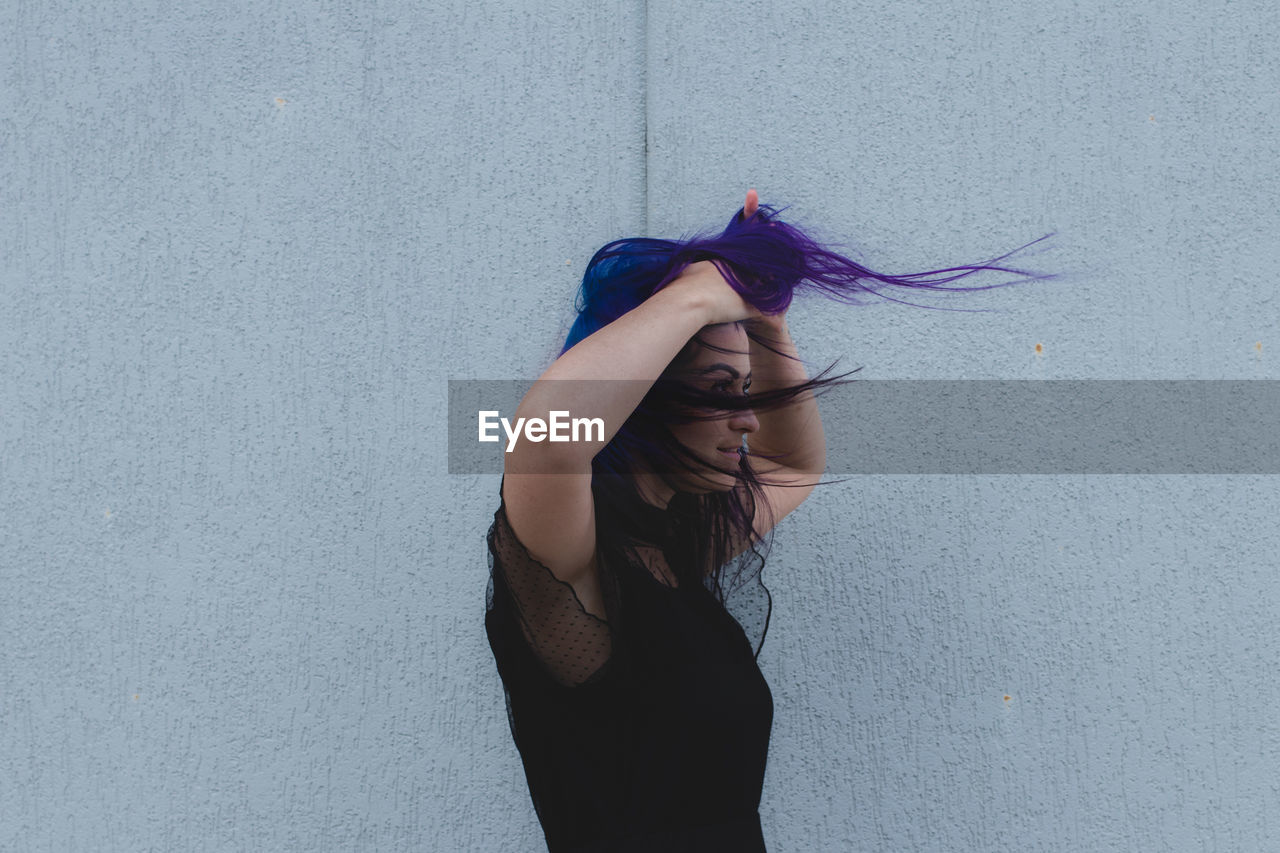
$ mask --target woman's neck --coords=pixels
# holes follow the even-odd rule
[[[668,507],[669,503],[675,492],[662,478],[655,474],[649,473],[635,474],[638,492],[643,500],[652,505],[664,510]]]

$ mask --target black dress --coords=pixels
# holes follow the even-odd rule
[[[573,589],[532,558],[514,534],[501,503],[488,536],[491,569],[485,628],[505,689],[512,733],[523,761],[531,796],[551,853],[598,851],[730,851],[752,853],[765,850],[758,813],[773,712],[772,696],[755,660],[758,651],[711,585],[686,582],[665,584],[633,549],[610,548],[609,524],[597,501],[597,553],[608,620],[598,618],[582,608]]]

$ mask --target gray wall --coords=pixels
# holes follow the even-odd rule
[[[533,377],[551,360],[569,324],[571,293],[595,248],[622,235],[672,236],[727,220],[748,187],[876,266],[898,272],[985,258],[1052,230],[1058,247],[1035,261],[1066,278],[971,300],[997,313],[935,312],[888,304],[850,310],[798,301],[790,322],[803,354],[821,365],[839,356],[868,378],[1278,378],[1277,225],[1280,14],[1271,2],[1023,4],[777,3],[297,3],[7,2],[0,32],[0,842],[3,850],[536,850],[541,842],[482,628],[486,528],[496,503],[497,476],[448,477],[443,428],[446,379]],[[768,574],[776,611],[761,662],[777,704],[762,813],[770,850],[1278,850],[1277,481],[1274,476],[866,476],[825,488],[781,525]]]

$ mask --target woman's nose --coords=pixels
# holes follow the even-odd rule
[[[748,408],[736,411],[728,422],[729,428],[734,431],[740,431],[744,433],[751,433],[757,431],[759,427],[759,422],[753,410]]]

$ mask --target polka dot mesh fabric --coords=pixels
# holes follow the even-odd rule
[[[503,505],[497,511],[489,536],[490,583],[487,598],[487,610],[494,611],[495,596],[502,596],[502,602],[519,623],[523,636],[537,659],[557,683],[566,686],[581,685],[600,672],[610,658],[612,646],[609,623],[585,610],[571,585],[558,579],[549,568],[531,556],[512,530]]]

